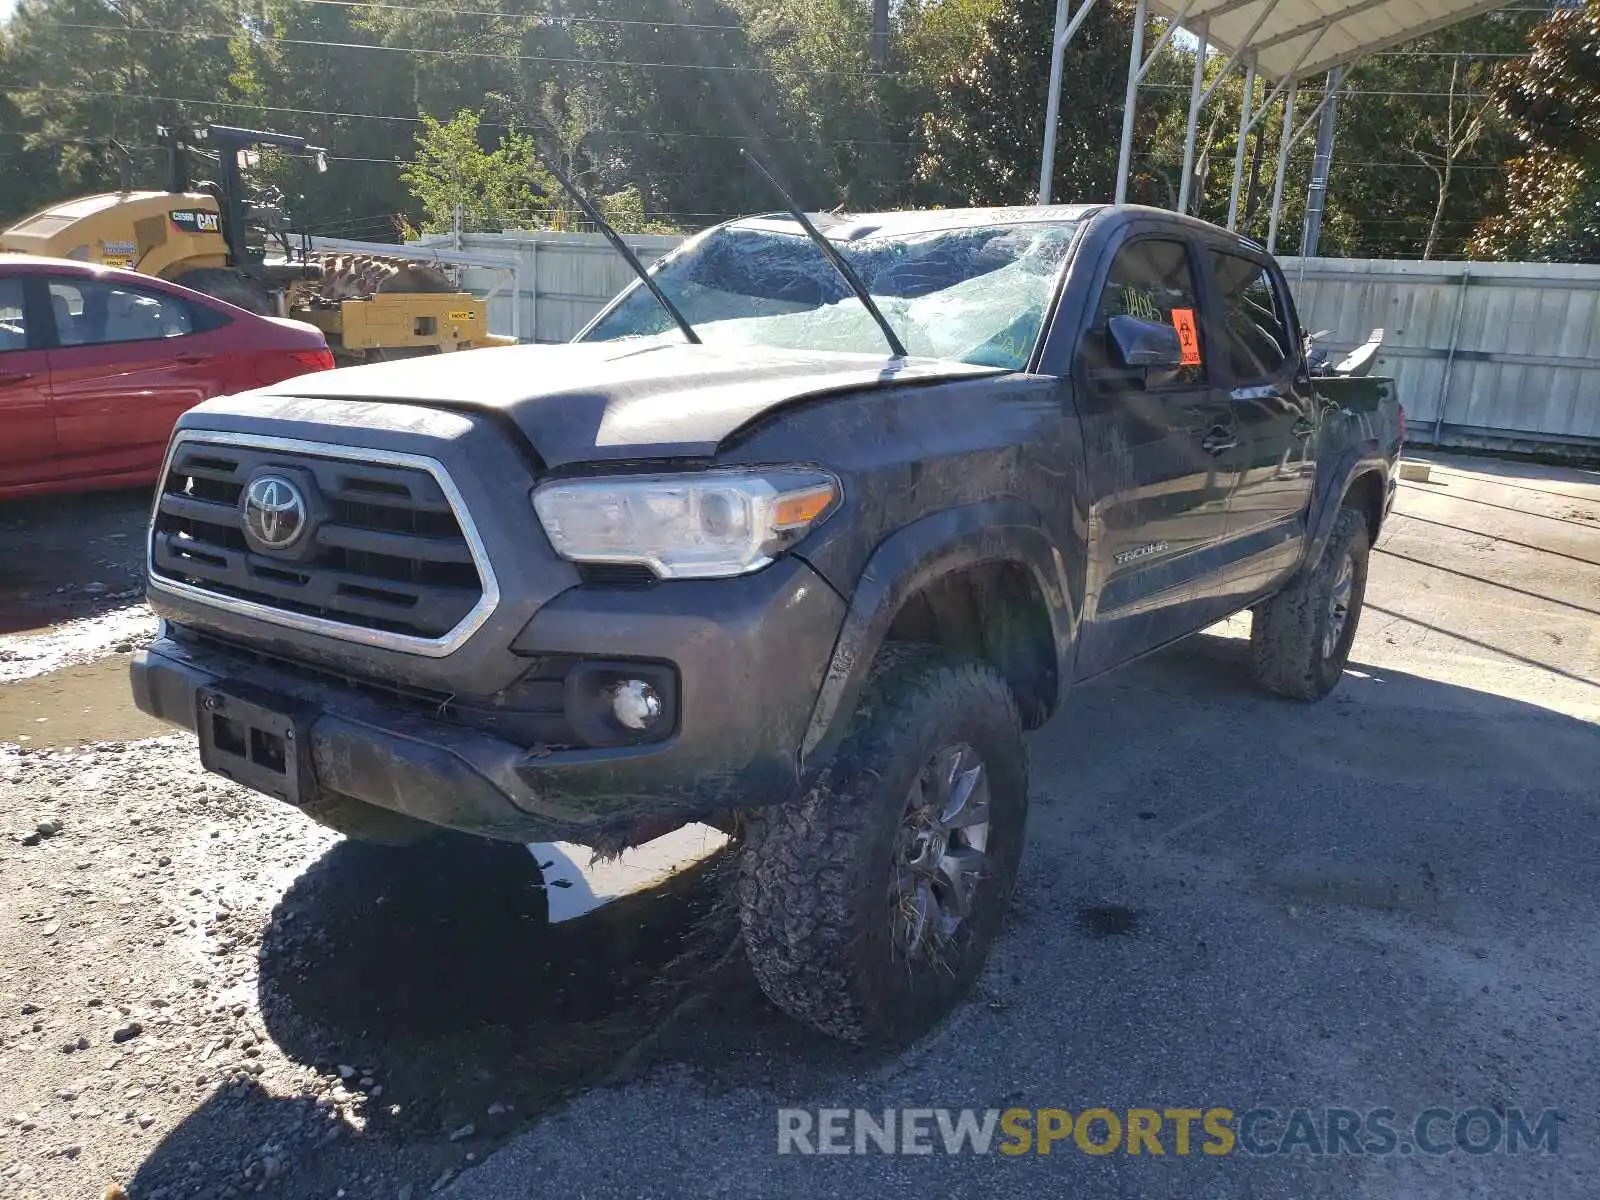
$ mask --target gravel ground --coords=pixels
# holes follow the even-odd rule
[[[107,711],[40,725],[15,697],[126,656],[95,620],[148,621],[138,608],[118,614],[112,534],[140,527],[143,503],[107,501],[74,562],[71,525],[0,511],[0,562],[43,524],[59,539],[24,584],[0,575],[1,666],[30,663],[1,689],[0,841],[0,1198],[208,1196],[520,1198],[543,1192],[584,1197],[1084,1194],[1153,1197],[1589,1197],[1600,1193],[1594,1081],[1600,1068],[1600,865],[1600,473],[1440,458],[1431,484],[1408,485],[1377,556],[1353,670],[1332,699],[1311,709],[1264,699],[1247,685],[1237,620],[1083,692],[1031,742],[1034,815],[1014,914],[973,999],[939,1030],[899,1053],[858,1051],[821,1041],[767,1008],[736,949],[720,860],[652,896],[549,927],[536,863],[521,849],[455,841],[411,852],[354,846],[201,770],[187,737],[94,741]],[[1557,1152],[1532,1155],[1176,1156],[1086,1155],[1064,1142],[1046,1156],[814,1157],[777,1154],[777,1108],[812,1107],[1395,1108],[1401,1126],[1426,1107],[1561,1109]],[[38,631],[61,616],[90,624]]]

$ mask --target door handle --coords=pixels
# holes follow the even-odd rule
[[[7,387],[23,383],[35,377],[35,373],[29,372],[0,374],[0,388]]]
[[[1238,440],[1236,435],[1222,426],[1217,426],[1212,428],[1201,441],[1202,448],[1208,453],[1216,456],[1234,448],[1238,445]]]
[[[207,356],[196,354],[184,354],[176,356],[175,361],[180,364],[185,365],[198,365],[207,362]]]
[[[1294,422],[1291,429],[1292,435],[1297,438],[1308,438],[1316,432],[1317,426],[1315,422],[1302,418]]]

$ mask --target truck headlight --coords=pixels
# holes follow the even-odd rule
[[[534,491],[533,504],[552,545],[565,559],[585,563],[646,564],[662,579],[731,577],[761,569],[831,513],[842,496],[838,479],[816,469],[777,468],[746,471],[721,470],[693,473],[607,477],[547,483]]]

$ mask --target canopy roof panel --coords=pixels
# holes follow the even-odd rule
[[[1338,0],[1179,0],[1150,0],[1150,9],[1198,35],[1203,29],[1210,45],[1248,61],[1254,56],[1258,73],[1274,80],[1313,75],[1367,53],[1397,45],[1476,15],[1500,8],[1505,0]]]

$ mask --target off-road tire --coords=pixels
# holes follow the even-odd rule
[[[930,649],[890,646],[878,659],[835,757],[816,785],[798,801],[748,813],[738,886],[744,944],[756,977],[767,996],[787,1013],[829,1035],[856,1042],[905,1041],[948,1013],[976,977],[1007,908],[1023,846],[1027,807],[1027,764],[1021,724],[1010,690],[993,668],[974,662],[948,663]],[[984,869],[974,889],[970,915],[961,921],[935,962],[908,958],[895,943],[890,916],[890,889],[908,796],[924,767],[941,748],[959,744],[972,747],[986,769],[991,814]]]
[[[300,805],[300,810],[316,822],[354,840],[380,845],[395,846],[411,845],[439,835],[442,831],[438,826],[334,792],[319,788],[314,796]]]
[[[1332,533],[1316,566],[1301,573],[1286,589],[1254,608],[1251,633],[1251,661],[1254,678],[1264,688],[1282,696],[1309,701],[1320,700],[1336,686],[1346,665],[1363,605],[1369,555],[1367,516],[1355,508],[1345,507],[1339,513]],[[1349,561],[1351,577],[1344,623],[1329,652],[1324,645],[1332,617],[1333,593],[1342,565]]]
[[[277,312],[275,299],[269,290],[234,271],[222,268],[200,268],[188,272],[172,280],[180,285],[224,301],[258,315],[271,316]]]

